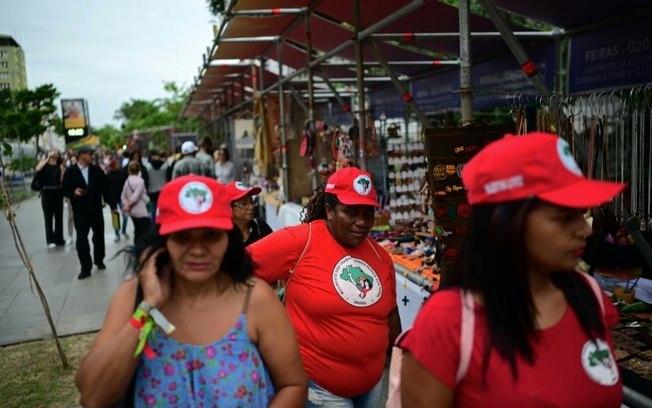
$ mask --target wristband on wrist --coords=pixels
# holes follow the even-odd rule
[[[153,307],[148,303],[144,300],[142,300],[139,304],[137,308],[138,309],[140,309],[148,315]]]
[[[141,307],[137,308],[133,315],[129,321],[130,325],[137,329],[142,329],[148,317],[148,313],[143,310]]]
[[[175,326],[169,322],[161,312],[157,308],[153,307],[143,300],[138,306],[129,322],[131,326],[140,330],[138,345],[134,353],[135,358],[143,351],[148,359],[153,359],[156,355],[149,343],[154,341],[152,330],[155,324],[168,335],[175,331]],[[148,337],[151,337],[151,341],[148,343]]]

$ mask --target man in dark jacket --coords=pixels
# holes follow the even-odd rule
[[[112,210],[116,210],[116,204],[110,195],[106,176],[102,170],[93,163],[94,148],[90,146],[82,146],[77,151],[78,161],[76,165],[71,166],[65,171],[62,184],[64,195],[71,200],[73,211],[74,226],[77,233],[76,248],[81,265],[81,272],[77,279],[83,279],[90,277],[93,261],[99,270],[106,269],[103,262],[105,255],[103,201],[109,204]],[[88,234],[92,228],[93,234],[92,238],[93,244],[93,258],[91,258]]]

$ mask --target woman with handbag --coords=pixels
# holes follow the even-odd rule
[[[41,202],[45,223],[46,241],[49,249],[65,245],[63,230],[63,198],[62,181],[65,168],[60,152],[55,148],[48,153],[47,157],[42,160],[36,165],[34,179],[38,181],[38,186],[41,192]]]
[[[163,187],[158,204],[157,229],[126,251],[135,274],[126,278],[119,286],[110,304],[104,324],[90,350],[81,363],[76,375],[76,383],[81,395],[81,404],[85,407],[107,406],[122,399],[124,406],[147,407],[151,406],[281,408],[303,407],[306,393],[306,380],[293,330],[282,306],[269,286],[252,277],[252,263],[239,239],[234,239],[229,197],[222,186],[212,178],[190,175],[176,178]]]
[[[302,358],[309,380],[308,398],[305,406],[325,408],[333,407],[376,408],[381,401],[382,380],[387,354],[401,328],[396,301],[396,279],[393,264],[387,252],[368,236],[374,221],[375,210],[378,206],[376,192],[370,174],[354,167],[339,169],[329,177],[326,184],[316,190],[307,206],[302,224],[279,230],[247,247],[256,265],[255,274],[268,282],[287,280],[285,295],[286,310],[296,330]]]
[[[622,386],[614,354],[609,326],[617,322],[619,314],[591,276],[574,271],[592,231],[584,217],[585,209],[608,201],[624,189],[624,184],[585,179],[573,158],[567,142],[552,134],[534,133],[520,136],[509,135],[484,147],[463,169],[462,178],[472,210],[469,219],[468,234],[460,251],[456,267],[445,275],[440,290],[434,293],[420,311],[411,330],[405,335],[400,344],[403,349],[401,384],[402,406],[407,407],[565,407],[619,407],[622,399]],[[462,335],[466,328],[463,309],[474,315],[470,337]],[[455,377],[459,366],[466,366],[464,378]],[[465,347],[461,337],[468,339],[470,343]]]
[[[147,195],[145,183],[144,179],[139,175],[141,171],[141,167],[139,161],[130,161],[127,167],[129,175],[124,184],[122,190],[121,199],[123,206],[122,210],[124,214],[129,214],[134,224],[134,243],[141,239],[149,230],[151,223],[147,206],[149,199]]]

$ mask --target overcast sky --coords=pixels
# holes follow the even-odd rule
[[[190,86],[202,62],[202,54],[211,43],[213,18],[207,9],[205,0],[113,0],[109,1],[87,0],[0,0],[0,34],[12,35],[25,52],[28,87],[32,89],[42,84],[51,83],[61,92],[61,98],[84,98],[88,100],[91,126],[98,127],[108,124],[118,125],[113,119],[114,113],[122,103],[134,98],[150,100],[164,95],[163,81],[175,81],[178,85]]]

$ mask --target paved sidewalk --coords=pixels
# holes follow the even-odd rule
[[[99,271],[94,267],[91,277],[81,281],[77,279],[80,267],[74,244],[48,250],[45,239],[45,227],[39,198],[32,198],[20,203],[15,212],[18,228],[32,263],[37,279],[45,294],[57,332],[60,336],[95,331],[101,327],[108,304],[124,273],[124,264],[122,256],[111,259],[121,248],[131,243],[124,240],[114,244],[109,207],[104,208],[106,253],[105,263],[108,269]],[[8,221],[3,213],[0,220],[0,328],[0,346],[38,339],[51,338],[51,331],[36,290],[32,294],[28,272],[19,257]],[[133,236],[133,223],[128,223],[128,233]],[[64,207],[64,221],[68,215]]]

